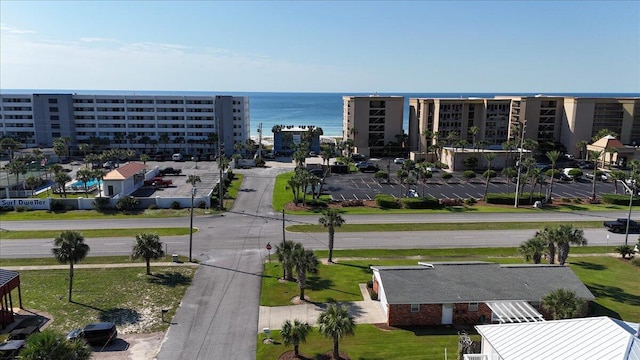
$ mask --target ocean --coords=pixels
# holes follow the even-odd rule
[[[322,128],[325,136],[342,136],[342,111],[343,107],[342,96],[368,96],[372,93],[340,93],[252,92],[205,91],[128,91],[106,90],[10,90],[2,89],[1,93],[57,93],[147,95],[223,95],[248,96],[250,104],[250,136],[254,137],[258,136],[258,127],[262,122],[263,130],[263,136],[272,136],[271,128],[276,125],[313,125]],[[533,96],[537,93],[474,93],[462,92],[460,93],[376,93],[381,96],[404,96],[405,100],[404,117],[404,130],[408,132],[408,106],[409,98],[455,98],[474,97],[489,98],[500,95]],[[640,94],[628,93],[543,93],[547,95],[594,97],[639,97]]]

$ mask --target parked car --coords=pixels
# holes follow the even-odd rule
[[[433,173],[438,172],[439,172],[439,169],[435,167],[426,167],[426,171]]]
[[[175,161],[183,161],[184,159],[183,155],[180,153],[176,153],[172,155],[172,160]]]
[[[372,162],[363,161],[356,164],[356,168],[357,168],[362,172],[375,172],[379,170],[379,169],[378,165]]]
[[[113,161],[107,161],[101,166],[105,169],[112,169],[116,167],[117,167],[117,162]]]
[[[320,168],[316,168],[309,170],[309,173],[317,177],[322,178],[324,177],[324,170]]]
[[[411,188],[408,192],[407,196],[411,198],[415,198],[420,196],[419,195],[416,190],[412,189]]]
[[[403,164],[404,162],[404,158],[395,158],[394,161],[395,164]]]
[[[180,175],[182,172],[182,170],[177,168],[169,167],[164,168],[159,170],[159,175],[163,176],[170,175]]]
[[[358,161],[365,161],[366,159],[366,157],[364,155],[356,153],[354,153],[350,156],[352,160],[357,162]]]
[[[67,339],[83,339],[91,345],[103,345],[108,343],[117,338],[117,329],[115,324],[111,322],[102,322],[98,323],[91,323],[80,329],[74,329],[67,335]]]
[[[627,229],[627,218],[619,218],[613,221],[605,221],[603,224],[605,228],[609,231],[617,233],[625,233]],[[630,219],[629,224],[629,233],[635,233],[640,231],[640,224]]]
[[[154,178],[147,180],[143,181],[145,186],[164,187],[168,187],[172,185],[172,180],[168,179],[164,179],[161,177],[154,177]]]

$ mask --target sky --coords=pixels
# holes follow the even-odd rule
[[[577,92],[640,93],[640,1],[550,1],[329,1],[34,1],[0,0],[0,90],[13,89],[309,92]]]

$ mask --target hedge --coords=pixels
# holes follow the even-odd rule
[[[629,205],[629,195],[617,194],[601,194],[600,196],[603,202],[605,203],[617,205]],[[640,197],[634,196],[632,203],[633,206],[640,206]]]
[[[402,198],[401,202],[404,208],[411,209],[436,209],[442,207],[438,199],[433,197],[419,197],[417,198]]]
[[[375,201],[377,205],[381,208],[386,209],[397,209],[401,208],[401,203],[396,199],[390,195],[384,194],[377,194],[375,197]]]
[[[500,204],[515,205],[515,194],[511,193],[488,193],[486,199],[487,203],[496,204]],[[530,192],[520,194],[519,199],[519,205],[533,205],[537,201],[541,201],[545,200],[545,195],[539,192],[533,194],[532,200],[530,200]]]

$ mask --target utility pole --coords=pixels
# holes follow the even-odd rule
[[[262,123],[260,123],[259,126],[258,130],[259,138],[258,150],[259,158],[262,158]]]
[[[522,129],[519,150],[519,158],[517,166],[518,167],[517,172],[516,193],[515,191],[514,208],[518,208],[519,204],[520,188],[522,160],[523,148],[524,137],[526,130],[526,119],[522,124]]]
[[[282,244],[284,248],[285,238],[285,211],[283,208],[282,213],[282,240],[283,238]]]

